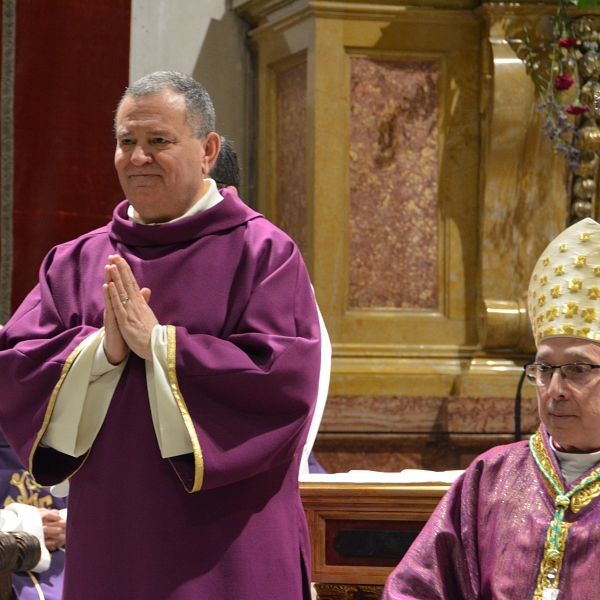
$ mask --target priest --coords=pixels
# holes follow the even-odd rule
[[[213,180],[206,178],[220,150],[212,102],[202,86],[186,75],[160,71],[142,78],[128,88],[117,109],[115,165],[126,199],[116,207],[110,224],[52,250],[41,265],[39,282],[0,333],[0,425],[11,445],[40,485],[70,484],[66,544],[69,554],[64,577],[64,600],[123,598],[131,600],[309,599],[309,540],[298,488],[299,462],[317,395],[320,363],[320,328],[315,300],[301,255],[290,238],[240,201],[233,190],[218,191]]]
[[[527,380],[536,387],[541,425],[530,440],[492,449],[477,458],[449,490],[400,564],[389,577],[383,595],[383,600],[510,600],[517,599],[554,600],[558,599],[585,600],[597,597],[600,584],[597,554],[600,536],[600,224],[587,218],[566,230],[547,247],[534,268],[528,292],[528,310],[538,348],[534,362],[525,366]]]
[[[39,537],[40,544],[44,544],[49,553],[44,552],[39,563],[31,571],[12,572],[13,597],[18,600],[61,600],[64,568],[65,562],[64,536],[66,520],[66,500],[53,496],[50,489],[41,487],[23,467],[0,431],[0,509],[15,509],[16,517],[21,517],[15,530],[11,527],[2,530],[14,531],[25,531]],[[0,514],[0,521],[5,521],[4,516],[8,511]]]

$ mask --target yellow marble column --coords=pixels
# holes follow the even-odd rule
[[[526,26],[542,27],[555,9],[550,5],[484,4],[463,0],[353,2],[318,0],[233,0],[234,8],[254,25],[249,34],[257,65],[257,208],[296,239],[304,255],[333,344],[334,356],[330,394],[316,448],[328,469],[368,468],[390,470],[406,467],[445,468],[464,466],[482,449],[512,440],[513,399],[522,369],[533,349],[521,298],[537,255],[566,224],[567,174],[561,158],[553,156],[541,129],[541,120],[518,37]],[[532,390],[524,390],[523,428],[527,433],[538,424]]]

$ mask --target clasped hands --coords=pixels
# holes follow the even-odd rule
[[[42,521],[45,545],[49,551],[53,551],[65,545],[66,522],[57,509],[38,508]]]
[[[104,302],[104,325],[105,329],[104,350],[109,363],[115,365],[124,360],[130,350],[145,360],[152,361],[151,336],[153,327],[159,323],[148,303],[152,292],[147,288],[140,289],[128,263],[120,255],[110,255],[105,270],[105,282],[103,286]]]

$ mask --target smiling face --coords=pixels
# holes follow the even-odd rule
[[[166,88],[160,94],[137,97],[127,96],[118,111],[116,122],[117,144],[115,155],[115,165],[123,191],[136,212],[143,221],[157,223],[168,221],[181,216],[199,200],[205,192],[204,179],[216,159],[219,149],[219,136],[213,132],[200,139],[194,137],[192,128],[186,121],[185,95]]]
[[[600,374],[598,369],[593,371],[589,381],[585,385],[575,386],[563,378],[559,370],[554,370],[549,386],[536,386],[540,418],[555,441],[568,452],[589,452],[600,449]],[[588,340],[564,337],[544,339],[539,345],[535,362],[554,366],[575,363],[600,364],[600,344]]]

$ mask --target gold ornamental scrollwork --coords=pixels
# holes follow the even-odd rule
[[[540,430],[538,429],[531,440],[538,458],[543,468],[542,473],[543,477],[542,478],[554,502],[557,495],[557,488],[564,494],[564,489],[561,481],[555,471],[554,467],[545,447]],[[552,481],[548,481],[548,477],[552,479]]]
[[[600,496],[600,482],[596,480],[596,482],[582,489],[572,497],[570,507],[573,512],[577,513],[589,504],[591,501]],[[592,476],[598,471],[595,471],[590,475]]]
[[[315,584],[315,588],[318,600],[380,600],[384,588],[383,586],[363,585],[339,584]]]

